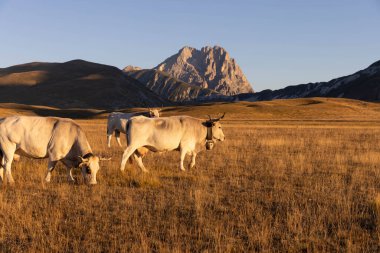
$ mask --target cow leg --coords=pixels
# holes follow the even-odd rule
[[[111,143],[112,135],[114,130],[112,125],[110,123],[108,119],[107,126],[107,144],[109,148],[111,147]]]
[[[69,183],[75,182],[75,178],[74,180],[72,173],[72,169],[74,168],[74,166],[73,162],[67,159],[61,159],[62,163],[66,166],[67,172],[67,179]]]
[[[124,171],[126,163],[131,155],[136,151],[136,148],[132,147],[133,146],[128,146],[125,150],[122,157],[122,160],[120,168],[121,171]]]
[[[189,167],[190,169],[194,167],[195,165],[195,161],[197,154],[194,150],[192,153],[191,162]]]
[[[5,169],[5,175],[9,184],[14,184],[14,180],[12,175],[11,172],[11,167],[16,149],[16,145],[14,144],[10,144],[5,146],[7,147],[2,149],[3,153],[3,157],[1,166]]]
[[[181,149],[180,152],[180,170],[185,171],[184,164],[183,166],[184,161],[187,151],[183,149]]]
[[[4,183],[4,172],[5,162],[6,164],[5,160],[5,157],[1,156],[0,157],[0,185],[3,181]],[[14,154],[13,158],[13,162],[14,161],[18,162],[20,160],[20,156],[16,154]]]
[[[109,149],[111,146],[111,142],[112,134],[108,134],[107,132],[107,144]]]
[[[9,160],[7,159],[6,158],[5,171],[5,172],[8,183],[13,184],[14,184],[14,180],[12,175],[11,172],[11,167],[13,158]]]
[[[144,172],[147,173],[145,172],[149,172],[148,171],[145,167],[142,161],[142,156],[139,155],[135,153],[133,155],[134,158],[137,163],[138,167]]]
[[[120,131],[116,130],[115,131],[115,137],[120,148],[121,146],[122,148],[122,145],[120,139]]]
[[[74,180],[72,173],[72,168],[67,167],[67,171],[68,175],[67,174],[67,179],[69,183],[75,182],[75,178]]]
[[[46,183],[47,182],[50,182],[51,178],[51,174],[55,167],[57,163],[57,161],[51,161],[49,158],[48,165],[47,174],[45,178]]]

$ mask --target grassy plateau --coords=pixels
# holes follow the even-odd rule
[[[179,171],[179,153],[174,151],[160,154],[149,153],[144,161],[149,173],[142,173],[135,164],[128,164],[124,172],[119,171],[120,162],[123,151],[113,139],[111,149],[106,146],[106,121],[107,113],[91,112],[94,117],[76,120],[83,128],[95,153],[113,159],[101,163],[97,185],[89,186],[83,183],[79,170],[74,174],[78,182],[71,184],[66,181],[66,170],[62,164],[57,165],[49,184],[44,182],[47,160],[34,160],[22,157],[20,161],[13,164],[13,176],[16,182],[14,186],[3,184],[0,188],[0,252],[380,252],[380,105],[354,100],[312,98],[251,103],[215,104],[163,108],[162,116],[187,115],[203,118],[208,114],[227,113],[222,122],[226,138],[225,142],[218,142],[213,150],[199,153],[196,168],[185,172]],[[8,104],[0,106],[0,116],[48,114],[55,115],[60,112],[52,108],[41,108]],[[77,117],[76,110],[66,112],[65,117]]]

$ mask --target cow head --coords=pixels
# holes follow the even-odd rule
[[[149,108],[149,117],[152,118],[156,118],[160,117],[160,111],[162,110],[158,109],[155,109]]]
[[[208,120],[202,124],[208,128],[207,137],[205,138],[209,141],[217,140],[220,141],[224,141],[225,139],[221,124],[219,121],[224,118],[225,114],[225,112],[223,115],[214,119],[212,119],[209,115],[209,120]],[[210,150],[212,148],[211,146]]]
[[[100,158],[90,153],[83,156],[84,157],[79,156],[80,161],[79,168],[81,169],[83,177],[84,177],[85,181],[89,183],[90,184],[97,184],[96,177],[97,173],[100,168],[99,166],[99,162]]]

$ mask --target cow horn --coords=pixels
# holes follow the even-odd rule
[[[207,115],[210,121],[211,120],[212,120],[211,116],[209,115]]]
[[[88,159],[86,158],[81,157],[83,156],[78,156],[79,160],[80,158],[81,163],[88,162]]]
[[[211,119],[211,118],[209,119],[213,122],[215,122],[219,121],[224,118],[225,114],[225,113],[224,111],[223,115],[215,119]]]

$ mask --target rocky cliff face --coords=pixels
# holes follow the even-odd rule
[[[189,47],[184,47],[176,54],[170,57],[156,67],[155,68],[156,70],[163,71],[176,78],[186,83],[203,88],[214,90],[224,95],[233,95],[241,93],[246,93],[253,92],[253,89],[240,68],[234,59],[230,57],[226,50],[217,46],[212,47],[204,47],[200,50]]]
[[[141,69],[134,67],[130,67],[123,70],[127,76],[131,77],[137,80],[142,84],[161,97],[169,100],[173,102],[190,102],[194,101],[198,102],[207,101],[220,101],[231,100],[231,98],[221,94],[211,89],[203,88],[193,85],[191,85],[175,78],[164,72],[153,69]]]
[[[136,66],[129,65],[127,66],[122,70],[125,72],[133,71],[140,70],[141,70],[141,68]]]

